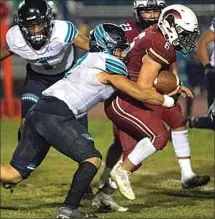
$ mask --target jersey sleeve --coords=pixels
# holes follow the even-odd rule
[[[176,61],[176,53],[174,48],[172,44],[171,44],[167,41],[161,38],[161,40],[153,40],[151,45],[146,51],[148,56],[153,60],[161,64],[162,65],[170,65]]]
[[[211,23],[210,30],[213,32],[215,32],[215,16],[214,16]]]
[[[19,54],[19,51],[22,50],[25,45],[25,41],[24,41],[18,26],[16,25],[12,27],[7,31],[6,36],[6,43],[8,47],[9,51],[10,51],[16,54]]]
[[[105,61],[105,68],[106,72],[107,72],[111,74],[115,74],[127,76],[128,74],[127,69],[125,65],[121,60],[112,58],[106,58]]]
[[[78,31],[76,27],[72,22],[66,21],[67,27],[65,32],[65,36],[64,41],[66,43],[73,43],[74,40],[78,34]]]

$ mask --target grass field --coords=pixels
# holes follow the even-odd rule
[[[212,180],[209,185],[201,188],[190,191],[185,191],[181,189],[180,176],[179,168],[170,142],[162,152],[159,152],[146,161],[139,171],[132,175],[131,179],[134,190],[136,194],[136,200],[132,201],[128,201],[117,192],[115,196],[116,200],[121,204],[130,208],[130,212],[120,213],[117,212],[113,213],[99,214],[99,218],[198,218],[214,218],[214,146],[214,132],[205,130],[199,130],[195,129],[190,131],[190,137],[192,153],[192,162],[194,171],[201,174],[209,174]],[[52,149],[43,163],[31,176],[31,177],[16,187],[14,193],[11,193],[7,190],[1,188],[1,218],[55,218],[56,208],[64,199],[70,183],[72,176],[77,165],[73,162],[56,151]],[[16,145],[16,133],[18,126],[18,121],[5,120],[1,122],[1,163],[5,163],[9,162],[13,151]],[[105,157],[105,152],[112,139],[110,122],[105,120],[91,120],[89,124],[90,133],[94,137],[97,147]],[[89,202],[85,201],[82,205],[85,211],[94,211]],[[95,178],[93,182],[94,191],[96,191],[96,187],[98,180],[99,173]]]

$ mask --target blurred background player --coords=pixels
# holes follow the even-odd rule
[[[199,41],[197,45],[197,53],[204,66],[205,70],[205,75],[207,91],[207,98],[208,108],[211,106],[214,100],[215,96],[215,48],[213,45],[213,52],[210,58],[209,54],[208,47],[210,43],[215,43],[215,18],[214,16],[210,27],[208,30],[207,30]],[[210,119],[206,116],[204,117],[194,117],[190,119],[189,123],[190,127],[212,129],[214,130],[214,126]]]
[[[129,43],[131,43],[135,37],[136,37],[145,29],[152,25],[157,23],[161,11],[166,5],[166,4],[165,0],[156,0],[158,1],[152,0],[135,0],[133,3],[133,11],[135,19],[132,20],[126,23],[124,23],[120,25],[122,29],[126,32],[127,40],[128,38]]]
[[[35,104],[41,95],[42,91],[63,77],[66,71],[67,71],[73,66],[74,56],[73,45],[85,50],[88,51],[89,47],[89,39],[79,34],[73,23],[67,21],[53,20],[54,15],[49,5],[43,0],[33,1],[35,0],[30,0],[20,3],[16,17],[15,16],[16,25],[10,28],[7,33],[6,38],[7,47],[1,47],[1,55],[0,59],[1,61],[14,54],[18,55],[27,61],[26,71],[27,72],[21,99],[22,106],[21,115],[21,123],[18,134],[18,141],[20,138],[26,114],[33,104]],[[83,125],[87,126],[87,118],[83,121]]]
[[[151,46],[156,46],[155,50],[159,53],[157,56],[153,49],[148,50],[147,54],[151,54],[152,59],[159,60],[159,56],[163,62],[164,67],[167,61],[173,63],[174,57],[174,53],[171,54],[171,49],[172,47],[170,43],[168,44],[168,39],[169,39],[172,44],[173,41],[170,40],[174,39],[175,40],[173,44],[176,50],[180,51],[186,55],[190,53],[195,47],[194,41],[197,34],[197,20],[193,12],[185,7],[179,5],[177,11],[170,7],[169,12],[170,14],[166,13],[163,17],[164,21],[159,26],[164,36],[168,37],[165,45],[164,45],[160,42],[166,49],[166,52],[159,51],[159,43],[155,37]],[[190,162],[190,148],[188,140],[188,132],[186,126],[185,127],[186,120],[182,113],[180,108],[178,104],[172,111],[174,115],[170,116],[170,111],[166,114],[166,118],[161,117],[172,129],[173,146],[178,159],[179,164],[181,168],[181,176],[182,184],[183,188],[191,188],[202,185],[206,184],[211,179],[207,176],[199,176],[195,174],[192,170]],[[134,140],[134,136],[137,136],[138,130],[136,130],[136,134],[131,134],[129,139],[125,132],[127,133],[122,126],[127,127],[120,118],[114,120],[112,117],[114,113],[111,113],[111,109],[108,109],[108,115],[114,123],[116,122],[118,128],[121,127],[120,131],[115,132],[115,146],[117,148],[116,142],[121,145],[117,146],[124,148],[124,153],[129,154],[129,148],[135,147],[137,139]],[[142,48],[147,48],[147,40],[145,36],[143,31],[135,41],[134,46],[129,55],[128,60],[129,58],[128,66],[129,74],[129,78],[134,79],[136,78],[135,74],[141,69],[132,69],[137,67],[136,63],[134,68],[134,62],[131,61],[133,57],[136,57],[136,55],[132,55],[134,50],[139,51],[137,48],[138,46],[145,45],[146,46]],[[148,120],[145,118],[141,118],[146,116],[143,111],[142,113],[138,114],[143,122],[153,134],[154,138],[153,139],[157,137],[156,130],[154,133],[152,130],[158,128],[156,125],[152,127],[146,124]],[[174,29],[172,33],[167,29],[172,25],[170,23],[168,27],[168,22],[179,22],[175,25],[181,28],[180,36]],[[133,112],[126,113],[123,104],[124,101],[119,96],[119,100],[117,109],[123,108],[123,115],[131,114]],[[184,21],[188,15],[188,14],[193,16],[193,19],[190,25],[193,28],[186,26]],[[173,17],[180,13],[180,16],[184,16],[180,20]],[[166,54],[168,58],[164,59],[159,54]],[[163,134],[159,134],[160,138],[165,138],[164,131]],[[157,112],[157,109],[152,107],[156,114],[159,115],[161,114]],[[128,171],[126,173],[122,174],[125,180],[127,175]],[[185,88],[186,93],[190,96],[190,92]],[[146,33],[150,32],[151,28],[146,30]],[[103,172],[109,173],[108,168]],[[146,67],[146,63],[142,69],[144,71]],[[176,14],[171,15],[171,10]],[[142,44],[138,43],[142,38]],[[128,184],[127,191],[129,191],[129,181]],[[112,148],[112,152],[115,153],[114,148]],[[161,144],[162,140],[159,140],[159,144]],[[105,180],[103,180],[103,185],[104,187]],[[127,110],[131,108],[128,105]],[[135,114],[137,117],[137,108]],[[129,118],[134,116],[133,113]],[[100,196],[101,192],[96,195]],[[97,201],[95,196],[94,202]],[[120,116],[120,112],[116,114]],[[141,130],[145,130],[145,128],[141,128]],[[166,17],[170,18],[167,21]],[[99,197],[101,202],[102,197]],[[158,146],[156,150],[160,149]],[[185,35],[186,37],[186,44],[185,41]],[[156,115],[155,118],[151,118],[152,120],[156,118]],[[183,28],[184,32],[181,32]],[[144,81],[148,81],[146,78]],[[119,107],[119,105],[119,101],[121,103]],[[183,15],[183,10],[185,11]],[[137,46],[135,46],[137,41]],[[169,46],[164,46],[167,44]],[[129,125],[132,127],[132,124]],[[144,134],[147,135],[147,132]],[[165,11],[168,9],[164,9]],[[151,66],[153,66],[153,62]]]

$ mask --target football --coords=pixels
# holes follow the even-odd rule
[[[154,81],[154,87],[157,91],[158,92],[162,94],[167,94],[175,90],[179,84],[180,82],[179,77],[172,73],[173,72],[167,71],[160,71],[158,75]]]

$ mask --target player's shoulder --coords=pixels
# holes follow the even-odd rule
[[[126,66],[121,60],[114,56],[113,55],[105,54],[104,56],[105,64],[105,68],[108,73],[115,74],[123,75],[127,76],[128,75],[127,71],[127,67]]]
[[[26,45],[26,43],[23,37],[19,27],[18,25],[14,25],[16,26],[13,26],[7,31],[6,36],[6,41],[10,49],[13,51],[14,49],[21,48]]]
[[[167,40],[165,38],[158,28],[155,26],[151,28],[147,31],[150,31],[150,33],[148,34],[151,39],[151,46],[147,50],[148,55],[155,60],[160,62],[162,64],[170,64],[176,61],[176,54],[174,46]]]
[[[53,39],[56,38],[61,41],[65,43],[69,43],[74,40],[78,33],[78,31],[76,27],[72,22],[63,20],[54,20],[52,21],[53,25],[53,32],[52,37]]]

